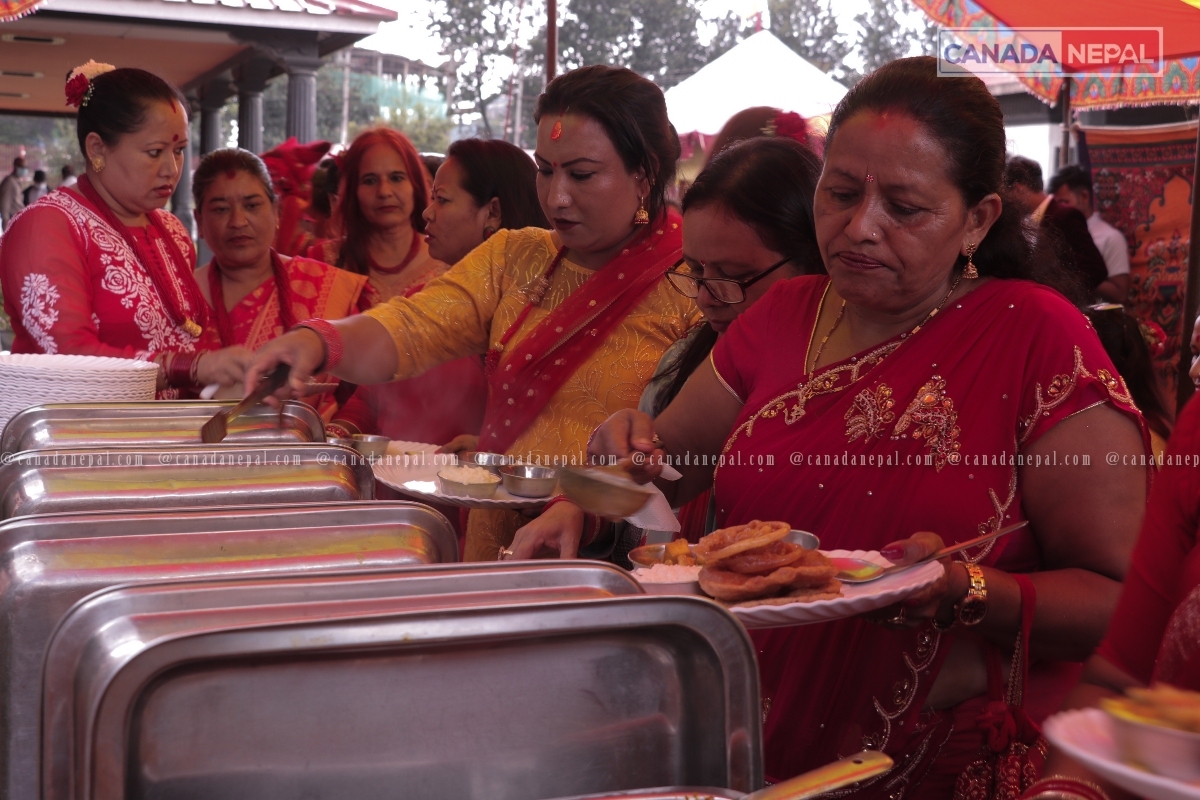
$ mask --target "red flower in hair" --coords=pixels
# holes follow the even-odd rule
[[[64,88],[68,105],[79,108],[87,95],[90,85],[90,81],[86,75],[81,73],[74,75],[66,84]]]
[[[808,144],[809,136],[808,126],[803,117],[794,112],[785,112],[777,115],[773,121],[774,135],[791,138],[803,144]]]

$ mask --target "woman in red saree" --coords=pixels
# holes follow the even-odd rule
[[[76,127],[88,170],[75,186],[48,194],[21,214],[5,235],[0,250],[0,269],[5,307],[15,330],[14,352],[74,354],[152,360],[162,366],[158,397],[185,397],[211,382],[229,386],[240,381],[250,351],[238,347],[222,348],[193,273],[196,252],[187,231],[176,218],[162,209],[169,201],[179,177],[188,134],[186,106],[179,93],[159,77],[139,69],[117,69],[91,62],[73,71],[67,86],[68,100],[79,107]]]
[[[661,276],[680,259],[679,217],[667,213],[665,191],[673,176],[679,145],[668,121],[662,90],[629,70],[595,65],[562,75],[550,84],[538,102],[537,186],[543,210],[556,229],[500,230],[455,267],[410,298],[398,298],[347,321],[311,323],[313,328],[282,337],[257,352],[248,380],[282,362],[292,364],[294,379],[281,396],[302,388],[305,377],[322,366],[341,378],[367,384],[416,375],[436,364],[462,357],[484,355],[490,388],[479,448],[562,464],[582,462],[588,433],[615,409],[633,407],[664,350],[699,320],[694,304],[671,289]],[[471,510],[464,557],[469,560],[495,560],[526,519],[513,511]]]
[[[271,245],[276,236],[277,203],[272,184],[263,162],[255,154],[239,149],[221,149],[205,155],[192,178],[195,213],[201,235],[214,255],[212,262],[197,270],[197,279],[211,310],[223,346],[242,346],[255,350],[293,327],[297,322],[315,317],[339,319],[358,312],[366,280],[362,277],[306,258],[281,256]],[[306,399],[327,416],[337,408],[331,392]]]
[[[781,780],[867,747],[886,751],[895,768],[847,794],[871,798],[950,798],[959,774],[994,757],[985,748],[988,654],[1011,654],[1025,610],[1034,613],[1025,709],[1037,720],[1056,707],[1108,622],[1141,518],[1149,470],[1115,463],[1109,453],[1145,453],[1146,436],[1139,414],[1084,316],[1055,291],[1025,279],[1037,276],[1018,212],[1000,199],[1006,140],[999,106],[976,77],[938,78],[931,57],[893,61],[859,83],[834,112],[815,201],[816,232],[829,275],[782,282],[735,322],[672,405],[654,421],[623,411],[596,431],[592,453],[632,457],[643,479],[657,477],[655,433],[669,455],[715,458],[718,524],[778,519],[820,535],[823,549],[873,549],[899,561],[1026,519],[1030,527],[946,563],[946,575],[931,589],[874,617],[755,632],[764,704],[767,775]],[[706,486],[714,467],[683,466],[684,480],[659,485],[677,500]],[[1016,573],[1027,573],[1036,596],[1026,600]],[[989,797],[988,786],[959,786],[966,796]]]

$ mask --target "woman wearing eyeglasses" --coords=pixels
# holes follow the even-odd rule
[[[654,417],[667,407],[731,323],[779,281],[799,275],[824,273],[813,225],[812,200],[822,164],[814,153],[794,139],[782,137],[749,139],[722,152],[699,176],[683,199],[683,263],[665,274],[672,287],[687,298],[695,298],[705,320],[666,351],[653,378],[642,393],[639,410]],[[562,500],[516,533],[512,559],[530,558],[547,547],[565,557],[610,558],[622,564],[628,550],[640,544],[644,531],[623,523],[606,528],[580,552],[579,545],[584,527],[594,531],[599,521],[585,520],[582,510]],[[708,490],[678,510],[683,535],[693,542],[713,527]]]

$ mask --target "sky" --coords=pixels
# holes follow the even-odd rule
[[[371,0],[374,4],[394,9],[401,16],[396,22],[384,24],[379,33],[360,42],[359,46],[416,59],[432,65],[439,65],[446,59],[440,52],[440,41],[429,31],[428,24],[433,1],[429,0]],[[766,20],[766,0],[708,0],[700,6],[705,17],[716,18],[733,11],[746,19],[761,10]],[[852,36],[857,28],[853,18],[868,9],[868,0],[835,0],[834,7],[839,20],[839,28]]]

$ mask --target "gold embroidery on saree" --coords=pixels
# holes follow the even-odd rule
[[[1041,383],[1035,384],[1035,410],[1030,414],[1019,421],[1019,445],[1023,447],[1035,429],[1038,418],[1049,417],[1051,412],[1069,398],[1077,386],[1080,377],[1096,379],[1104,386],[1110,398],[1119,404],[1137,409],[1123,380],[1119,375],[1115,376],[1106,369],[1099,369],[1094,375],[1084,366],[1081,350],[1077,345],[1074,349],[1074,364],[1071,374],[1061,374],[1054,376],[1044,392]]]
[[[892,409],[895,405],[891,388],[882,383],[873,391],[865,389],[855,396],[845,415],[847,440],[850,444],[860,438],[881,438],[886,426],[896,418]]]
[[[814,397],[840,392],[858,382],[869,370],[883,361],[886,357],[903,343],[904,339],[888,343],[870,352],[865,356],[840,365],[817,374],[794,389],[770,400],[730,434],[721,453],[727,454],[738,436],[743,433],[748,437],[753,434],[754,425],[759,418],[771,419],[782,414],[785,424],[792,425],[805,415],[807,402]],[[849,377],[847,381],[842,381],[843,376]],[[791,400],[796,401],[789,406]]]
[[[940,471],[947,463],[957,463],[961,444],[957,441],[961,431],[956,424],[957,416],[952,399],[945,392],[945,380],[935,374],[923,385],[896,424],[894,434],[899,435],[912,427],[912,438],[924,439],[931,452],[936,470]]]

